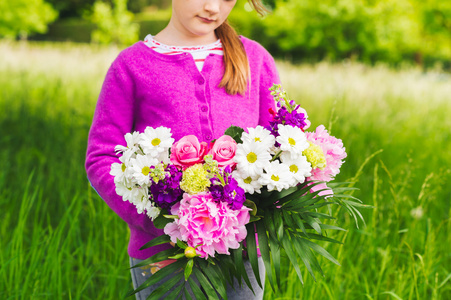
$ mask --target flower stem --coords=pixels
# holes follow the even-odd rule
[[[283,151],[281,150],[279,151],[278,151],[274,157],[270,160],[270,162],[274,161],[280,156]]]

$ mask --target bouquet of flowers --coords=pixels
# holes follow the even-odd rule
[[[310,125],[306,111],[287,97],[280,85],[275,85],[269,90],[277,103],[277,111],[270,110],[273,119],[267,128],[260,126],[244,129],[232,126],[219,138],[209,144],[200,141],[193,135],[186,136],[177,141],[172,138],[170,128],[162,127],[155,128],[147,127],[143,133],[134,132],[125,135],[126,146],[119,145],[114,149],[121,154],[119,163],[113,163],[111,173],[114,177],[117,194],[136,206],[138,213],[146,213],[157,228],[163,228],[165,234],[150,241],[143,248],[171,242],[174,247],[154,255],[137,266],[142,266],[171,259],[175,261],[159,270],[130,295],[172,274],[177,273],[166,283],[167,289],[163,287],[154,291],[150,296],[157,298],[163,295],[169,288],[178,283],[177,287],[166,299],[175,299],[186,292],[189,285],[196,298],[202,299],[206,296],[216,298],[218,294],[227,299],[225,290],[227,282],[231,284],[235,279],[252,287],[243,266],[243,254],[249,259],[257,280],[261,287],[257,256],[262,256],[271,286],[280,285],[280,253],[284,250],[302,283],[302,276],[298,263],[299,256],[311,275],[315,278],[314,270],[323,273],[314,253],[320,254],[335,264],[339,264],[326,250],[313,241],[338,242],[324,235],[326,230],[344,230],[339,227],[323,224],[321,219],[333,219],[330,209],[328,214],[320,212],[319,208],[335,204],[343,206],[355,217],[360,215],[357,208],[363,206],[359,200],[343,192],[354,189],[335,183],[330,183],[339,172],[346,154],[342,141],[330,135],[322,124],[311,132],[306,132]],[[196,278],[203,290],[199,289],[192,277]]]

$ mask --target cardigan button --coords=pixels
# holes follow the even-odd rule
[[[198,83],[201,85],[205,83],[205,80],[203,78],[199,78]]]
[[[202,112],[207,112],[208,108],[206,106],[202,106],[202,109],[201,107]]]
[[[212,139],[211,135],[206,135],[205,137],[207,141],[210,141]]]

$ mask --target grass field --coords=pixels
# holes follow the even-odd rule
[[[317,276],[316,282],[306,273],[304,287],[299,283],[293,270],[287,268],[282,290],[275,294],[267,287],[264,299],[451,299],[451,117],[451,78],[449,74],[438,72],[423,73],[415,68],[391,70],[383,66],[370,67],[352,63],[291,66],[279,61],[278,66],[285,88],[308,112],[313,125],[325,124],[347,146],[348,158],[337,181],[352,181],[360,190],[355,195],[376,208],[363,211],[367,224],[357,229],[352,219],[343,212],[338,212],[336,224],[349,230],[332,236],[345,244],[322,244],[340,261],[341,267],[320,259],[326,277]],[[128,238],[128,228],[89,187],[83,167],[87,136],[96,100],[106,70],[119,49],[65,44],[33,44],[0,42],[0,49],[0,187],[0,299],[120,299],[131,286],[126,249]]]

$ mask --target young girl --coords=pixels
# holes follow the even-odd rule
[[[148,36],[144,42],[139,42],[121,52],[108,71],[97,104],[89,136],[86,163],[88,177],[94,187],[110,207],[128,224],[130,231],[128,250],[131,265],[169,248],[169,244],[156,246],[145,250],[138,250],[148,241],[162,234],[162,230],[156,229],[146,214],[138,214],[135,206],[116,194],[113,176],[109,174],[112,162],[118,162],[118,158],[114,151],[115,145],[124,144],[124,134],[135,131],[143,132],[146,126],[156,127],[163,126],[169,127],[176,141],[186,135],[195,135],[201,141],[209,142],[221,136],[229,126],[234,125],[244,128],[267,124],[270,120],[269,108],[274,108],[274,101],[268,90],[274,83],[280,83],[274,61],[270,54],[258,43],[238,35],[226,21],[237,0],[172,0],[172,16],[166,28],[154,36]],[[261,299],[264,293],[258,286],[247,261],[245,266],[251,278],[256,297],[245,285],[241,288],[229,287],[228,299]],[[135,289],[149,277],[159,266],[150,266],[147,270],[136,268],[131,270]],[[152,286],[137,294],[137,299],[145,299],[157,286]],[[265,12],[260,0],[247,0],[260,13]],[[260,262],[260,270],[264,270],[264,265]]]

